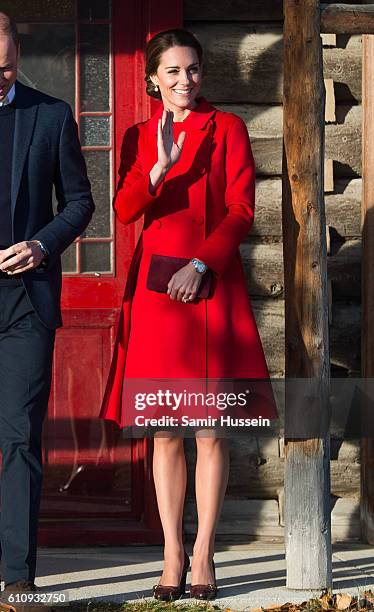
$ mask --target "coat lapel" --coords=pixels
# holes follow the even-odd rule
[[[197,106],[188,116],[183,122],[186,127],[186,131],[188,128],[199,129],[203,129],[216,112],[217,109],[207,101],[204,97],[197,98]],[[147,123],[149,131],[153,134],[157,134],[158,120],[162,117],[163,107],[161,103],[157,110]]]
[[[168,181],[176,176],[184,174],[191,169],[195,175],[202,175],[206,172],[209,161],[210,149],[212,134],[212,123],[216,110],[204,97],[198,98],[198,106],[188,116],[183,123],[183,128],[186,132],[186,138],[181,157],[178,163],[172,168],[168,174]],[[163,107],[161,103],[158,109],[148,122],[148,130],[154,142],[154,146],[150,146],[148,139],[145,151],[146,157],[145,168],[151,169],[157,158],[157,134],[158,120],[162,117]]]
[[[15,129],[13,150],[12,169],[11,203],[12,217],[13,219],[23,171],[31,140],[33,133],[38,107],[29,100],[27,94],[21,84],[16,82],[15,102],[16,106]]]
[[[203,218],[203,233],[206,238],[206,228],[207,184],[210,167],[215,126],[214,118],[217,110],[208,102],[204,98],[200,98],[197,106],[184,121],[182,129],[186,131],[186,138],[180,160],[171,169],[164,182],[170,182],[178,176],[185,176],[189,187],[189,196],[190,206],[198,204],[199,210],[198,216]],[[158,120],[162,115],[162,105],[148,122],[149,135],[155,144],[151,147],[147,138],[147,146],[144,151],[146,160],[145,166],[150,170],[157,159],[157,132]]]

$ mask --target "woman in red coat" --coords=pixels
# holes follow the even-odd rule
[[[269,374],[248,295],[238,245],[247,235],[253,223],[254,211],[255,168],[246,126],[238,116],[218,110],[198,95],[202,76],[202,49],[195,37],[184,29],[158,33],[148,44],[146,67],[147,94],[162,100],[159,110],[150,120],[130,128],[125,135],[119,185],[115,200],[115,212],[125,225],[144,217],[144,227],[134,255],[128,278],[112,367],[100,416],[117,421],[120,426],[130,424],[123,410],[125,382],[135,378],[202,379],[268,378]],[[153,595],[160,599],[175,599],[183,594],[189,561],[184,551],[182,535],[182,522],[186,483],[186,465],[182,437],[163,432],[155,434],[153,469],[158,504],[165,540],[163,573]],[[207,600],[216,596],[213,556],[215,532],[227,484],[229,459],[227,440],[202,430],[197,432],[196,494],[198,515],[198,530],[193,550],[191,595]],[[183,258],[189,261],[170,277],[166,294],[146,288],[151,260],[153,254]],[[214,275],[213,292],[209,299],[196,299],[205,273]],[[277,417],[271,405],[262,417]]]

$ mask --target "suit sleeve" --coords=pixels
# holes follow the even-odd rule
[[[87,175],[86,166],[82,153],[78,137],[76,122],[73,117],[70,107],[68,105],[63,121],[60,134],[59,148],[54,181],[58,205],[57,214],[53,220],[35,234],[33,238],[44,243],[49,252],[49,261],[48,268],[52,265],[65,249],[84,231],[92,216],[94,208],[90,185]]]
[[[143,171],[139,153],[139,143],[140,135],[138,126],[136,125],[126,131],[123,141],[121,155],[121,162],[119,172],[119,180],[114,202],[114,209],[118,218],[122,223],[127,224],[139,219],[159,195],[162,189],[163,182],[159,183],[153,195],[149,192],[150,180],[149,173]]]
[[[235,117],[229,129],[227,136],[225,165],[226,179],[225,202],[227,209],[227,213],[223,220],[219,223],[198,250],[194,256],[204,262],[219,276],[223,273],[235,255],[241,242],[245,239],[252,226],[254,219],[255,195],[255,165],[246,125],[239,117]]]

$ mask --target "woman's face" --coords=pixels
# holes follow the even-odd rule
[[[160,62],[156,74],[150,77],[154,84],[159,86],[162,99],[165,108],[172,110],[178,110],[193,109],[196,105],[196,97],[198,96],[201,84],[202,72],[197,53],[193,47],[177,46],[170,48],[161,55]]]

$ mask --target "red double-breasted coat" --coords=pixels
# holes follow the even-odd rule
[[[253,223],[255,198],[255,167],[246,126],[236,115],[218,110],[201,97],[197,106],[183,122],[174,124],[175,139],[182,129],[187,133],[180,160],[174,165],[153,196],[149,191],[149,173],[157,160],[157,124],[162,112],[162,105],[151,119],[130,128],[125,135],[119,185],[113,205],[119,220],[126,225],[144,216],[143,230],[132,260],[127,281],[113,358],[100,416],[123,425],[123,380],[129,378],[268,378],[269,374],[247,290],[238,247],[247,235]],[[214,289],[211,298],[188,304],[170,299],[168,295],[146,289],[146,279],[152,254],[189,258],[195,257],[206,263],[214,272]],[[270,406],[266,415],[262,410],[262,416],[276,417],[275,410]]]

